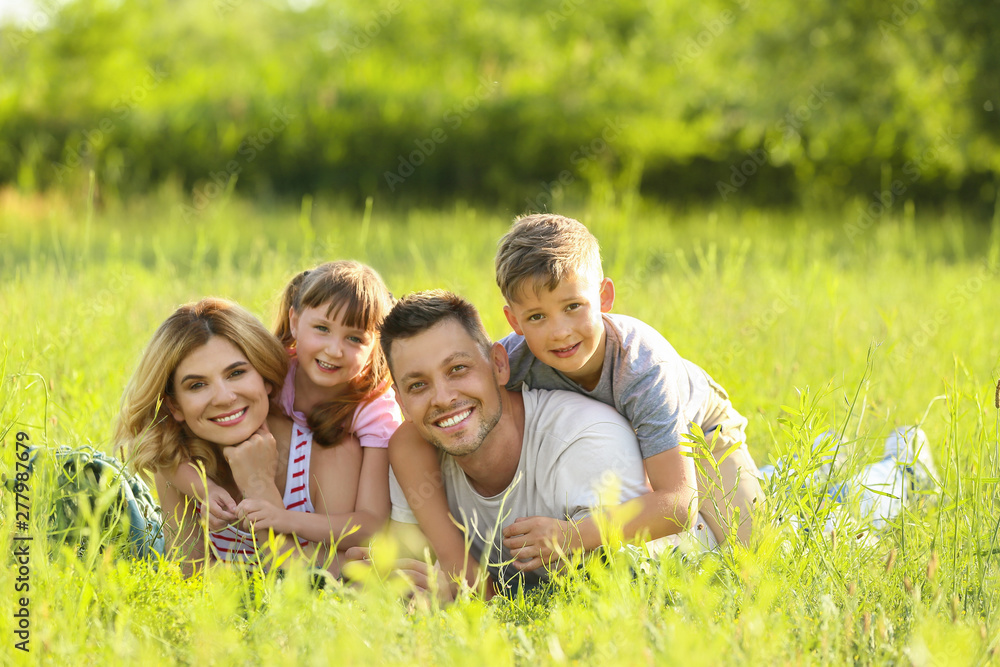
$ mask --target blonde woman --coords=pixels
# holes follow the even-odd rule
[[[357,438],[346,438],[333,448],[314,444],[311,431],[293,423],[271,403],[279,394],[288,369],[288,355],[274,336],[254,317],[232,301],[210,298],[180,307],[155,331],[124,394],[115,440],[128,451],[130,465],[139,472],[153,474],[164,517],[168,556],[179,560],[188,574],[211,559],[268,566],[269,531],[289,537],[281,548],[339,575],[338,557],[330,548],[351,532],[362,454]],[[169,472],[186,460],[204,467],[205,476],[238,500],[236,522],[220,529],[205,530],[206,506],[186,499],[185,492],[166,481]]]

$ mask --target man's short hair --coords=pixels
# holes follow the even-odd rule
[[[603,279],[599,244],[597,240],[584,225],[575,219],[553,214],[533,214],[517,219],[507,234],[500,240],[495,260],[496,280],[503,296],[509,302],[516,301],[523,290],[531,285],[536,291],[544,287],[553,291],[570,273],[599,281]]]
[[[452,292],[441,290],[431,290],[420,292],[410,293],[398,300],[380,326],[380,342],[391,371],[393,366],[391,352],[392,343],[396,340],[409,338],[419,334],[447,319],[452,319],[459,322],[472,339],[476,342],[485,355],[489,355],[492,342],[483,325],[477,310],[473,304]]]

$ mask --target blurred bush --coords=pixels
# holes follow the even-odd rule
[[[25,20],[0,27],[0,181],[27,191],[84,187],[93,169],[102,196],[129,196],[163,187],[183,189],[195,211],[213,205],[236,175],[236,191],[251,198],[331,192],[357,203],[369,196],[402,206],[468,199],[520,210],[558,206],[568,199],[632,192],[667,200],[826,204],[856,197],[886,205],[905,198],[993,206],[1000,169],[1000,5],[957,0],[811,1],[706,0],[700,4],[631,0],[615,3],[462,0],[452,3],[244,0],[91,0],[58,5],[46,0]]]

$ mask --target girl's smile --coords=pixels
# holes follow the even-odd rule
[[[307,307],[298,312],[293,308],[290,312],[290,330],[295,339],[295,348],[300,370],[306,378],[295,377],[297,390],[301,381],[306,380],[317,388],[322,388],[324,395],[332,397],[340,394],[347,390],[349,382],[363,372],[370,359],[375,343],[375,337],[372,332],[349,326],[344,321],[344,308],[335,310],[328,303],[318,307]]]

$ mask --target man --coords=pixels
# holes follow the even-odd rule
[[[396,395],[406,421],[390,442],[390,461],[397,463],[392,444],[406,439],[404,429],[415,429],[438,449],[448,506],[419,491],[421,486],[440,481],[411,479],[410,465],[393,467],[412,513],[394,496],[393,520],[418,522],[446,572],[473,580],[482,562],[500,590],[520,584],[531,587],[548,576],[542,566],[523,573],[522,582],[510,550],[524,563],[536,555],[518,548],[517,531],[508,529],[514,517],[548,516],[573,522],[585,517],[600,504],[599,490],[615,487],[618,492],[606,504],[615,505],[648,492],[639,448],[632,428],[613,408],[573,392],[505,389],[510,371],[504,347],[490,340],[473,305],[444,290],[410,294],[399,301],[381,326],[381,341],[394,379]],[[448,516],[449,512],[462,527],[459,531]],[[507,539],[500,533],[506,525]]]

